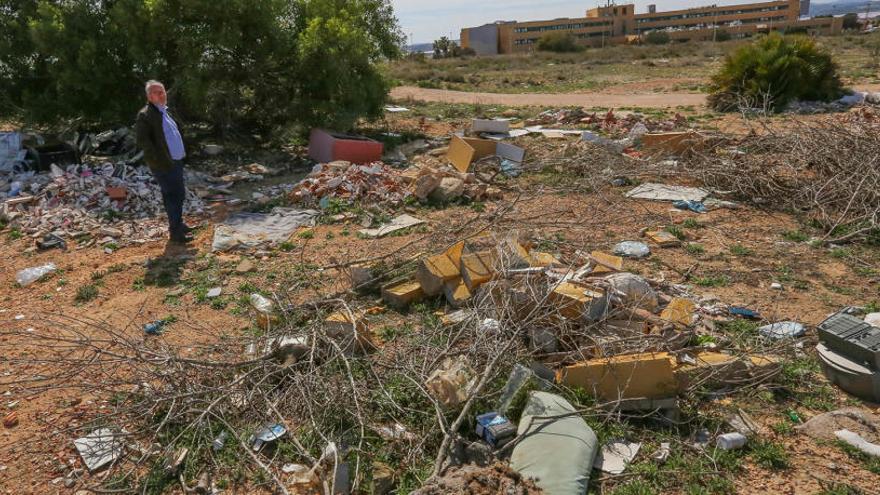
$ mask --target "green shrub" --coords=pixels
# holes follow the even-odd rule
[[[104,124],[132,123],[137,109],[145,103],[144,82],[154,78],[166,83],[172,104],[183,121],[208,122],[218,130],[231,128],[274,129],[292,124],[332,126],[344,131],[361,117],[381,117],[389,83],[376,66],[378,61],[399,56],[402,37],[389,0],[267,0],[258,2],[232,0],[222,2],[153,0],[121,0],[109,2],[21,0],[0,8],[0,85],[4,89],[0,104],[0,116],[53,124],[68,117]]]
[[[545,51],[561,53],[574,52],[580,51],[581,49],[573,35],[569,33],[559,32],[547,33],[539,39],[537,45],[537,49],[540,51]]]
[[[781,110],[792,100],[821,101],[830,101],[838,98],[844,93],[836,65],[829,53],[822,49],[811,39],[800,36],[784,36],[777,33],[771,33],[737,49],[726,57],[723,67],[714,75],[710,86],[709,105],[717,111],[735,111],[742,101],[751,106],[765,106],[772,110]]]
[[[652,45],[664,45],[670,43],[670,38],[669,34],[663,31],[650,31],[645,37],[645,42]]]

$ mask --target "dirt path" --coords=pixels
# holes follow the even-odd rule
[[[521,94],[478,93],[402,86],[391,89],[391,97],[398,100],[414,99],[420,101],[432,101],[450,103],[494,104],[512,106],[540,106],[544,107],[557,106],[606,107],[637,107],[668,108],[682,106],[700,106],[705,104],[705,95],[700,93],[651,93],[617,94],[588,93],[550,94],[535,93]]]
[[[598,93],[571,93],[553,94],[535,93],[513,94],[469,92],[401,86],[392,89],[391,97],[396,100],[412,99],[420,101],[452,103],[491,104],[511,106],[534,106],[549,107],[570,106],[593,107],[632,107],[655,108],[673,108],[683,106],[704,106],[706,101],[706,95],[702,93],[687,93],[683,92],[665,93],[642,93],[620,94]],[[866,85],[856,90],[872,92],[880,90],[880,85]]]

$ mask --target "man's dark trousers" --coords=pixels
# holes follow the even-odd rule
[[[183,226],[183,205],[185,198],[185,190],[183,168],[183,161],[179,160],[173,160],[173,166],[170,171],[164,172],[153,171],[153,174],[160,187],[162,194],[164,206],[169,222],[169,231],[172,237],[180,237],[185,234]]]

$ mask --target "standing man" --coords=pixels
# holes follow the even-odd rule
[[[176,122],[168,111],[166,91],[162,83],[151,79],[145,86],[148,103],[137,115],[136,125],[137,143],[144,153],[144,159],[161,189],[165,211],[168,217],[170,238],[172,242],[185,243],[192,239],[188,236],[191,230],[183,221],[183,205],[186,195],[183,170],[183,160],[186,155],[182,137]]]

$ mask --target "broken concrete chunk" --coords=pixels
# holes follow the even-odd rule
[[[559,259],[553,255],[549,253],[536,251],[532,251],[529,253],[530,257],[530,267],[547,267],[560,264]]]
[[[453,408],[458,406],[467,400],[469,392],[476,382],[476,377],[465,356],[459,356],[455,358],[446,358],[436,370],[426,379],[426,386],[434,399],[444,407]]]
[[[609,295],[610,300],[614,303],[626,307],[643,309],[651,312],[655,311],[658,305],[658,299],[657,294],[644,278],[631,273],[616,273],[605,278],[610,283],[611,289]]]
[[[482,252],[465,254],[461,256],[460,267],[460,273],[468,289],[473,292],[481,285],[492,279],[494,272],[494,257],[491,252],[486,251]]]
[[[445,253],[440,254],[428,257],[422,260],[417,269],[416,274],[416,278],[421,285],[422,289],[427,296],[434,296],[443,292],[445,283],[453,279],[461,279],[458,265]]]
[[[347,311],[338,311],[329,315],[324,322],[324,328],[328,336],[333,339],[338,341],[341,348],[346,355],[361,354],[368,353],[376,349],[376,345],[369,330],[365,320],[361,315],[355,314],[351,314]]]
[[[594,274],[601,274],[615,272],[623,270],[623,257],[611,255],[600,251],[591,251],[590,256],[595,265],[591,273]]]
[[[682,298],[674,298],[661,313],[660,317],[665,320],[678,323],[684,326],[689,326],[693,323],[693,319],[696,308],[696,304],[692,301]]]
[[[460,276],[459,276],[445,282],[443,288],[444,295],[451,306],[457,308],[465,304],[472,296],[471,292]]]
[[[507,120],[472,119],[472,130],[476,133],[484,132],[493,133],[508,133],[510,129],[510,121]]]
[[[641,447],[641,443],[637,443],[617,441],[605,443],[596,457],[593,467],[609,474],[622,474],[638,453]]]
[[[413,195],[419,200],[423,202],[428,200],[429,196],[441,183],[442,177],[435,174],[424,174],[415,179],[413,187]]]
[[[644,233],[652,242],[661,247],[676,247],[681,245],[681,241],[672,234],[665,230],[658,230],[654,231],[648,231]]]
[[[569,319],[576,320],[595,321],[602,318],[607,309],[607,298],[603,289],[595,287],[588,287],[569,282],[561,282],[553,288],[548,297],[556,306],[560,314]]]
[[[509,237],[500,243],[498,247],[499,254],[501,261],[501,266],[511,269],[515,269],[528,268],[531,264],[533,260],[528,251],[515,237]]]
[[[390,306],[397,309],[403,309],[411,304],[424,298],[425,294],[421,286],[417,281],[408,280],[387,286],[382,289],[382,298],[385,303]]]
[[[581,388],[603,400],[615,400],[633,398],[665,398],[677,395],[678,387],[674,373],[675,360],[668,352],[619,355],[607,358],[594,359],[566,367],[557,372],[557,381],[568,386]]]
[[[447,203],[461,197],[464,192],[465,183],[461,179],[453,177],[443,177],[440,182],[433,190],[429,196],[431,200],[442,203]]]

